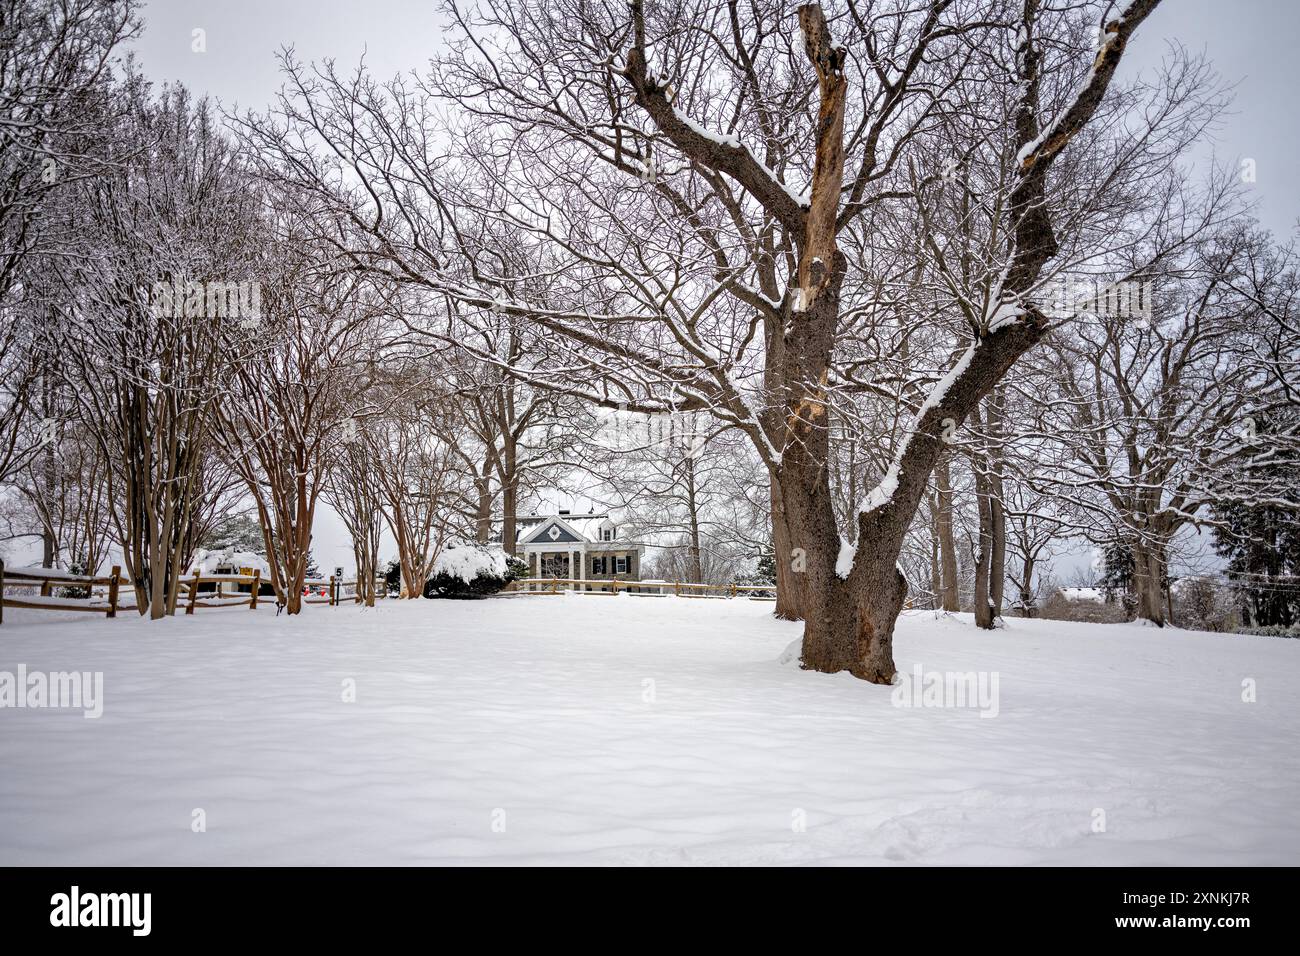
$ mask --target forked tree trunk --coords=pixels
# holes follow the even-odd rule
[[[816,71],[820,98],[812,179],[806,210],[791,210],[789,192],[772,189],[768,173],[756,169],[752,155],[703,136],[678,116],[663,85],[649,72],[643,2],[631,0],[633,42],[623,69],[640,104],[660,129],[697,162],[730,173],[793,231],[798,253],[798,297],[783,307],[780,330],[768,335],[764,385],[784,416],[779,462],[771,465],[784,509],[789,546],[806,554],[802,666],[825,672],[847,671],[870,682],[889,683],[895,675],[891,637],[908,588],[897,564],[905,533],[923,497],[951,426],[961,425],[1016,361],[1044,336],[1049,319],[1021,298],[1033,288],[1043,267],[1058,251],[1046,191],[1047,173],[1057,155],[1094,114],[1116,70],[1128,38],[1159,0],[1133,0],[1121,16],[1106,22],[1088,80],[1046,131],[1038,122],[1041,53],[1033,39],[1037,0],[1026,0],[1017,56],[1021,95],[1014,117],[1014,144],[1020,150],[1007,210],[1011,257],[997,292],[1002,303],[1021,306],[1014,320],[983,327],[940,393],[926,402],[909,442],[901,449],[882,500],[858,515],[858,547],[846,580],[841,578],[840,546],[828,476],[828,388],[831,352],[838,327],[839,295],[848,261],[835,245],[844,181],[845,48],[833,41],[821,7],[813,2],[797,8],[806,56]]]

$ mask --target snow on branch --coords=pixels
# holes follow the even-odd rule
[[[715,134],[678,113],[670,100],[667,85],[660,83],[647,65],[643,0],[631,0],[634,41],[627,54],[623,74],[632,86],[635,100],[649,115],[661,133],[693,161],[725,174],[739,183],[790,231],[800,235],[804,231],[807,209],[800,201],[801,197],[780,182],[770,169],[757,160],[737,137]]]

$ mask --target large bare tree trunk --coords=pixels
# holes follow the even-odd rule
[[[1163,627],[1167,621],[1164,588],[1165,568],[1162,548],[1158,544],[1140,539],[1133,544],[1133,585],[1138,602],[1137,612],[1139,617],[1159,626]]]
[[[781,456],[779,482],[790,541],[803,570],[792,564],[792,572],[804,574],[802,604],[805,626],[802,645],[803,667],[827,672],[851,669],[854,627],[852,606],[842,581],[836,573],[839,539],[829,481],[828,379],[831,353],[839,317],[839,296],[847,262],[836,246],[836,221],[843,178],[843,125],[847,83],[843,71],[844,50],[833,43],[821,7],[809,3],[798,10],[807,55],[817,72],[820,95],[817,139],[810,202],[798,266],[798,292],[787,322],[786,346],[780,353],[786,437]]]

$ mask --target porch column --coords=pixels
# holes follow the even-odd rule
[[[585,582],[586,554],[585,545],[581,545],[578,554],[579,568],[578,579]],[[581,591],[587,591],[585,584],[578,587]]]

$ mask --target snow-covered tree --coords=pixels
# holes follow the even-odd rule
[[[288,65],[288,92],[275,119],[253,124],[257,140],[288,155],[300,184],[341,208],[370,240],[348,249],[358,265],[440,292],[473,309],[525,318],[543,333],[520,378],[608,407],[642,412],[705,411],[747,435],[767,469],[782,595],[777,612],[805,618],[804,666],[884,682],[893,679],[891,633],[907,589],[896,563],[946,436],[969,416],[1012,364],[1043,337],[1049,322],[1033,298],[1049,264],[1076,251],[1113,214],[1117,196],[1155,160],[1152,131],[1179,117],[1154,111],[1123,129],[1138,91],[1106,98],[1123,50],[1156,1],[1136,0],[1124,7],[935,3],[865,19],[817,6],[745,8],[690,2],[610,8],[520,2],[466,12],[447,7],[459,36],[423,87]],[[896,398],[888,461],[842,535],[830,482],[829,417],[854,395]],[[948,228],[925,190],[944,179],[934,149],[956,144],[980,193],[985,225],[962,252],[941,247]],[[538,248],[544,281],[522,290],[475,251],[485,221]],[[435,134],[426,89],[462,107],[459,146],[439,158],[428,155]],[[314,141],[342,160],[347,175],[311,156]],[[980,265],[963,273],[962,256]]]

